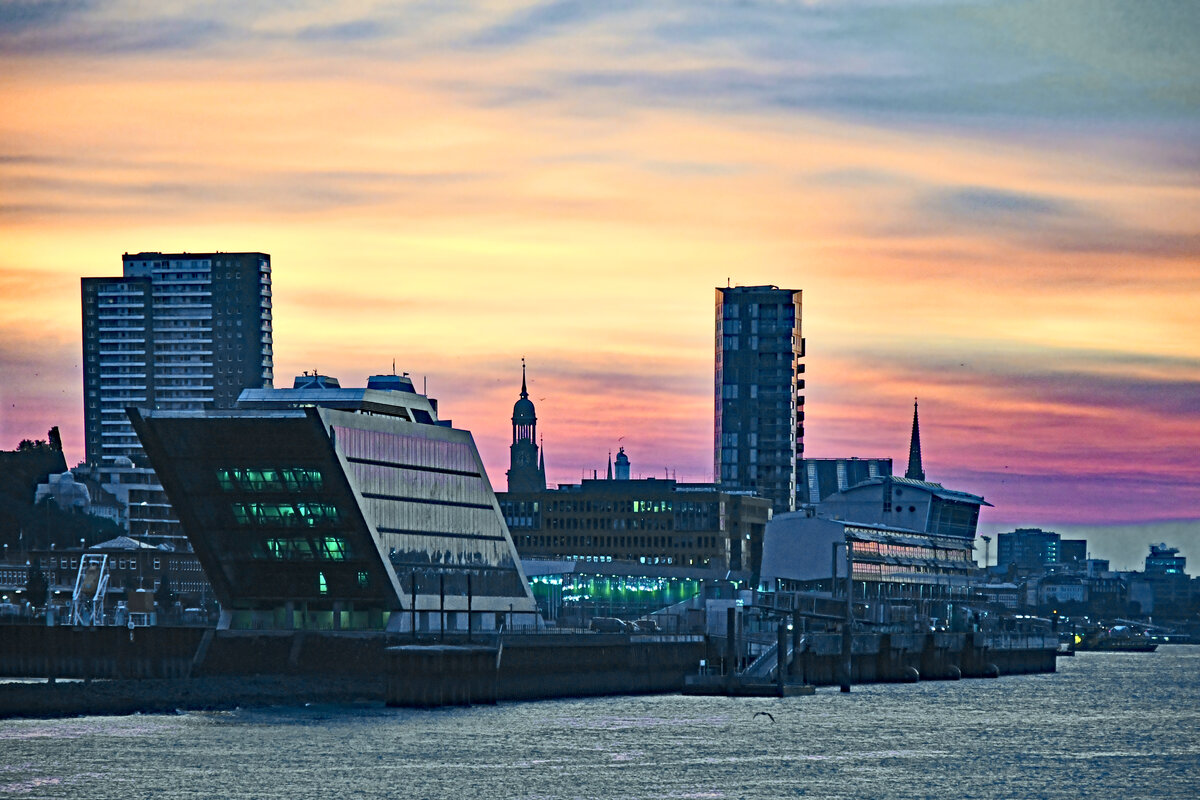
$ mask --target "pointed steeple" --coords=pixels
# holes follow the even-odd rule
[[[925,473],[923,469],[922,460],[919,427],[917,398],[914,398],[914,408],[908,465],[905,474],[905,478],[923,481],[925,480]]]
[[[528,398],[528,394],[526,380],[526,366],[525,359],[522,357],[522,384],[520,396],[522,398]]]
[[[613,472],[612,455],[611,450],[608,454],[607,480],[613,480]]]

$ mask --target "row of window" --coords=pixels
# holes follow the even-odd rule
[[[327,536],[312,539],[305,537],[274,537],[266,539],[263,543],[263,551],[268,557],[283,560],[345,560],[349,555],[347,541],[340,537]]]
[[[523,535],[514,538],[519,548],[544,549],[548,547],[560,551],[565,548],[598,548],[611,551],[615,548],[696,549],[705,550],[724,549],[726,540],[722,537],[710,536],[687,537],[665,536],[571,536],[545,535]]]
[[[302,527],[324,526],[337,523],[339,519],[339,513],[335,505],[322,503],[233,503],[232,509],[236,522],[242,526]]]
[[[672,512],[677,506],[670,500],[552,500],[546,503],[546,512],[573,513],[577,512],[658,513]],[[693,511],[709,504],[683,503],[679,505],[679,510]]]
[[[320,491],[323,487],[324,482],[322,473],[315,469],[293,468],[277,468],[258,469],[238,468],[217,469],[216,476],[219,484],[225,491],[284,492]]]

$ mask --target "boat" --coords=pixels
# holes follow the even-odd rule
[[[1154,652],[1159,644],[1140,632],[1135,631],[1127,626],[1115,626],[1111,628],[1098,628],[1075,636],[1074,651],[1079,652]]]

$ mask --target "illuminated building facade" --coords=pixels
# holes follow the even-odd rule
[[[727,491],[748,491],[770,499],[775,514],[795,510],[799,463],[803,456],[804,410],[804,340],[801,335],[802,291],[769,286],[740,286],[716,289],[714,479]]]
[[[523,559],[523,564],[540,611],[548,619],[564,624],[586,625],[588,619],[598,617],[638,618],[702,595],[707,587],[729,583],[727,573],[682,568],[575,560]]]
[[[489,630],[514,613],[532,615],[536,607],[471,434],[438,422],[436,403],[415,392],[407,376],[373,376],[365,389],[343,389],[333,379],[305,375],[287,390],[245,390],[235,411],[132,411],[133,423],[222,605],[222,626],[236,628],[308,628],[413,630]]]

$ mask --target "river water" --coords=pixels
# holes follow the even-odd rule
[[[1163,646],[1154,654],[1085,653],[1060,661],[1058,674],[968,681],[856,687],[850,695],[823,688],[814,696],[783,699],[740,699],[661,696],[552,701],[430,711],[388,709],[377,706],[336,706],[122,717],[0,721],[0,798],[482,798],[1118,798],[1200,798],[1200,646]]]

